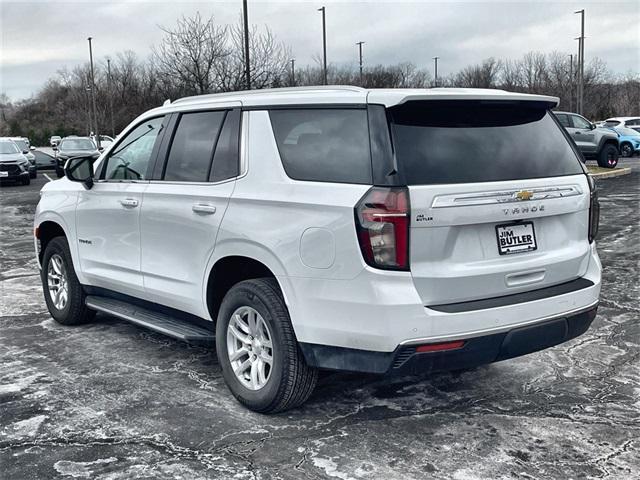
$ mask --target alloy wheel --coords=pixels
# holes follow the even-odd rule
[[[62,257],[56,253],[50,257],[47,270],[47,280],[49,295],[55,308],[59,310],[63,310],[67,304],[69,295],[68,284],[66,270]]]
[[[269,379],[273,365],[273,346],[271,332],[268,325],[261,315],[254,309],[248,306],[244,306],[237,309],[231,316],[227,329],[227,353],[233,372],[242,385],[251,390],[258,390],[264,387]]]

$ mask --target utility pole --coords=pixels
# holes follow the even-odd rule
[[[114,118],[113,113],[113,102],[112,81],[110,65],[110,58],[107,58],[108,80],[108,92],[109,98],[110,114],[111,134],[112,138],[115,138]]]
[[[582,10],[575,11],[574,14],[581,14],[581,32],[579,44],[579,77],[578,100],[577,99],[578,107],[578,113],[583,115],[584,97],[584,61],[585,23],[585,9],[580,9]]]
[[[569,81],[569,111],[573,111],[573,54],[569,54],[570,60]]]
[[[91,87],[92,106],[95,125],[94,135],[96,136],[96,143],[99,150],[100,147],[100,140],[98,124],[97,110],[96,106],[95,89],[95,84],[94,69],[92,51],[92,37],[88,37],[90,58]]]
[[[362,45],[366,42],[362,41],[361,41],[356,43],[357,46],[358,44],[359,50],[359,66],[360,82],[360,86],[364,85],[363,84],[363,62]]]
[[[577,59],[576,62],[576,113],[581,113],[580,106],[581,89],[580,72],[581,57],[582,47],[582,37],[577,37],[574,39],[578,41],[578,50],[576,56]]]
[[[247,0],[243,0],[243,11],[244,33],[244,51],[245,69],[245,73],[246,89],[249,90],[251,89],[250,62],[249,51],[249,41],[248,18],[248,11]]]
[[[291,85],[294,86],[295,86],[295,59],[292,59],[290,60],[291,64]]]
[[[434,78],[435,78],[434,82],[436,87],[438,86],[438,61],[439,57],[437,56],[432,58],[434,59],[434,71],[435,73]]]
[[[327,63],[326,40],[326,18],[325,16],[326,10],[324,6],[317,10],[322,12],[322,17],[323,39],[323,84],[326,85],[328,84],[327,77]]]

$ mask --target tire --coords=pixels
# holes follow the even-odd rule
[[[277,282],[271,278],[242,281],[232,287],[223,299],[217,319],[216,330],[216,352],[226,384],[237,400],[251,410],[262,413],[275,413],[297,407],[306,401],[313,391],[317,382],[318,374],[317,370],[308,366],[298,345],[286,306]],[[252,344],[243,342],[230,332],[229,327],[232,318],[252,310],[257,313],[256,323],[266,324],[264,335],[256,334],[253,342],[258,342],[247,356],[235,360],[236,367],[251,360],[251,355],[264,363],[262,355],[268,355],[269,347],[263,346],[259,353],[260,340],[265,340],[268,333],[271,343],[271,367],[263,377],[264,384],[257,388],[251,388],[246,384],[253,381],[235,374],[230,355],[231,345],[241,344],[245,349],[251,349]],[[253,378],[253,362],[243,373]],[[237,331],[246,339],[252,336],[238,327]],[[234,326],[239,324],[234,321]]]
[[[618,148],[611,144],[605,144],[598,154],[598,165],[603,168],[614,168],[617,166],[619,155]]]
[[[28,186],[29,184],[30,186],[30,176],[26,176],[23,180],[21,180],[22,185]]]
[[[45,300],[50,313],[57,322],[64,325],[79,325],[92,320],[95,315],[95,311],[88,309],[85,304],[85,293],[76,276],[68,244],[65,237],[60,236],[52,239],[46,246],[42,260],[41,279],[43,286]],[[67,299],[63,306],[53,298],[48,285],[50,266],[53,270],[53,273],[58,274],[55,267],[60,265],[57,261],[61,263],[63,268],[62,272],[65,280]]]
[[[35,170],[31,173],[30,174],[30,178],[32,179],[36,179],[37,177],[37,170]]]
[[[57,178],[62,178],[64,175],[64,170],[60,168],[60,167],[56,165],[55,170]]]
[[[620,147],[620,153],[622,157],[632,157],[634,152],[633,148],[631,144],[627,142],[624,142]]]

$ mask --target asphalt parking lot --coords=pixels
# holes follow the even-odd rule
[[[620,162],[634,169],[631,175],[599,181],[602,210],[599,251],[605,268],[600,310],[590,330],[574,341],[542,352],[464,372],[390,379],[350,374],[326,374],[312,397],[301,409],[274,416],[262,416],[243,409],[226,390],[213,350],[185,345],[100,314],[93,324],[74,328],[57,325],[46,312],[33,250],[32,221],[39,190],[46,180],[41,174],[30,186],[3,186],[0,193],[0,478],[117,478],[357,479],[640,478],[640,159]]]

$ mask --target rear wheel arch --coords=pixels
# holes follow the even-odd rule
[[[227,292],[235,285],[242,281],[261,278],[272,278],[277,282],[280,289],[284,296],[280,283],[276,278],[272,270],[265,264],[253,258],[238,255],[224,257],[217,260],[209,273],[207,281],[206,296],[207,309],[214,323],[216,322],[221,303]]]

